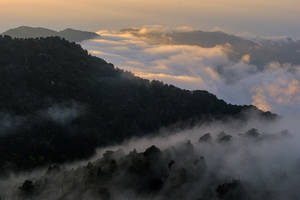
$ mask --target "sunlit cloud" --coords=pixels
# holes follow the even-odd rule
[[[155,80],[160,80],[169,82],[170,81],[176,81],[189,82],[187,83],[192,82],[196,83],[200,85],[203,81],[201,77],[195,77],[187,76],[181,75],[183,76],[178,75],[178,76],[166,74],[160,73],[148,73],[138,72],[134,72],[135,75],[146,79]]]
[[[247,54],[243,56],[241,60],[242,62],[246,63],[250,63],[251,57],[249,54]]]
[[[100,56],[104,56],[117,57],[122,57],[122,56],[115,54],[105,52],[97,50],[91,50],[90,53],[94,55]]]
[[[270,105],[270,104],[279,106],[280,104],[283,108],[287,108],[289,106],[293,107],[295,112],[297,112],[300,107],[300,84],[299,80],[293,79],[295,78],[287,79],[283,78],[278,78],[268,83],[264,83],[261,87],[254,88],[255,94],[253,97],[253,101],[252,103],[263,110],[266,110],[271,111],[272,109]]]
[[[243,56],[240,61],[231,61],[227,56],[228,51],[231,51],[231,46],[227,44],[223,46],[218,46],[211,48],[204,48],[199,46],[181,45],[170,45],[153,43],[142,37],[136,37],[132,34],[121,32],[100,31],[102,38],[99,40],[91,40],[82,43],[83,47],[89,50],[91,54],[98,56],[116,65],[116,67],[129,71],[142,78],[153,80],[159,80],[182,88],[194,90],[206,90],[215,94],[226,101],[235,104],[253,104],[263,110],[276,112],[282,114],[292,112],[300,111],[300,82],[300,72],[299,67],[287,64],[271,63],[266,66],[264,70],[259,70],[256,65],[250,64],[251,56],[247,54]],[[158,31],[158,26],[152,29],[148,27],[143,30],[145,32]]]
[[[251,90],[255,93],[254,94],[252,97],[252,104],[259,108],[260,109],[264,111],[272,111],[272,107],[268,104],[266,97],[264,95],[264,90],[262,88],[256,87],[258,88],[254,88]]]

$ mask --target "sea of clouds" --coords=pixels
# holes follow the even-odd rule
[[[297,115],[300,110],[300,67],[292,65],[288,63],[282,64],[270,60],[269,64],[265,66],[263,71],[259,70],[257,66],[250,64],[251,56],[246,54],[240,61],[235,62],[229,59],[227,54],[230,50],[230,45],[218,46],[211,48],[205,48],[194,45],[184,45],[162,44],[151,40],[145,37],[138,37],[129,32],[119,31],[111,31],[103,30],[98,32],[101,36],[101,38],[86,41],[80,44],[93,55],[103,58],[107,61],[112,63],[117,67],[131,72],[140,77],[152,80],[160,80],[166,83],[175,85],[181,88],[195,90],[206,90],[217,95],[220,98],[232,104],[252,104],[266,111],[270,111],[284,115]],[[154,33],[160,31],[170,31],[170,29],[163,27],[145,27],[139,30],[143,33]],[[178,28],[171,31],[188,31],[191,29],[183,28]]]

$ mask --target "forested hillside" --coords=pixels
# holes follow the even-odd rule
[[[251,110],[270,119],[276,116],[270,113],[264,113],[251,106],[241,106],[231,105],[205,91],[192,91],[184,90],[156,81],[150,81],[135,77],[131,73],[122,71],[101,59],[89,55],[87,51],[82,49],[80,45],[55,37],[39,39],[14,39],[7,36],[0,38],[0,172],[6,169],[23,170],[55,162],[58,163],[87,157],[93,154],[97,147],[114,144],[135,136],[141,136],[156,132],[161,128],[177,124],[184,126],[190,126],[202,120],[223,119],[230,117],[239,118],[244,111]]]

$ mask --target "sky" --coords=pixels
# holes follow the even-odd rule
[[[77,28],[94,31],[102,29],[116,29],[147,25],[182,26],[190,26],[205,30],[220,29],[232,32],[245,33],[249,33],[264,36],[279,36],[284,35],[294,37],[300,36],[300,0],[274,0],[270,1],[252,0],[184,0],[153,0],[149,1],[133,0],[27,0],[0,0],[0,32],[13,27],[24,25],[33,26],[39,26],[57,29],[62,29],[68,27]]]

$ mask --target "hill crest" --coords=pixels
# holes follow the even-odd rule
[[[91,39],[99,37],[99,35],[93,32],[83,31],[70,28],[65,29],[61,31],[57,31],[41,27],[40,27],[21,26],[16,28],[10,29],[1,34],[2,35],[7,35],[13,38],[38,38],[43,37],[41,38],[48,37],[57,36],[63,38],[72,42],[81,42],[85,40]]]

